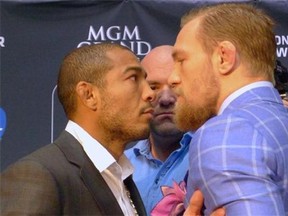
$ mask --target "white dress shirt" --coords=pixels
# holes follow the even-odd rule
[[[83,147],[85,152],[93,163],[96,168],[97,168],[108,185],[113,193],[119,204],[122,210],[124,215],[135,215],[134,210],[131,205],[130,200],[127,195],[123,181],[126,178],[133,173],[133,166],[129,161],[124,154],[119,158],[118,163],[115,159],[98,141],[89,135],[86,131],[73,121],[69,121],[66,126],[65,130],[75,137],[80,143]]]

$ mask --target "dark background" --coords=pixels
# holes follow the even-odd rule
[[[65,127],[67,120],[54,92],[60,63],[65,55],[71,50],[81,45],[109,41],[125,44],[131,48],[140,59],[155,46],[166,44],[173,45],[179,29],[180,18],[186,11],[201,4],[211,4],[224,1],[172,0],[130,0],[118,1],[80,0],[76,1],[18,0],[2,1],[0,3],[0,54],[1,90],[0,107],[6,112],[7,126],[0,145],[1,155],[1,170],[17,159],[54,140]],[[266,10],[278,23],[276,28],[277,50],[278,59],[283,69],[288,67],[288,0],[255,0],[253,1],[233,1],[237,2],[248,2]]]

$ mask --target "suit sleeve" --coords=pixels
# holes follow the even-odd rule
[[[275,156],[275,150],[268,147],[267,143],[261,134],[250,125],[243,122],[235,122],[229,121],[222,124],[213,124],[213,126],[204,128],[198,131],[194,141],[190,147],[190,172],[188,184],[193,185],[194,189],[201,188],[205,198],[206,213],[209,214],[217,207],[225,206],[227,215],[285,215],[284,206],[281,194],[281,190],[277,185],[278,178],[275,171],[277,158]]]
[[[11,166],[5,171],[1,175],[1,215],[53,215],[60,214],[60,208],[59,204],[57,186],[55,181],[53,177],[47,169],[40,164],[34,161],[28,160],[18,162]]]

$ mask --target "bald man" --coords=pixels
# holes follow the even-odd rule
[[[184,133],[178,130],[173,119],[174,115],[174,109],[176,101],[176,95],[171,89],[168,84],[168,79],[173,69],[174,63],[172,57],[172,46],[164,45],[152,49],[144,58],[141,63],[147,74],[147,80],[150,86],[156,95],[156,99],[152,103],[154,110],[153,118],[150,124],[150,135],[148,139],[139,141],[136,145],[125,152],[135,168],[133,178],[138,188],[146,209],[148,215],[167,215],[170,213],[176,213],[184,210],[183,202],[184,194],[184,184],[183,180],[188,169],[188,146],[190,139],[182,138]],[[172,192],[181,196],[166,196]]]

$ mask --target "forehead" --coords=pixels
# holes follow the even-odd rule
[[[140,61],[138,59],[135,54],[130,51],[125,49],[115,48],[114,49],[107,52],[107,56],[111,61],[113,65],[117,65],[134,64],[140,65]]]
[[[172,55],[174,59],[178,57],[179,56],[184,55],[187,51],[195,49],[197,46],[197,44],[200,45],[199,42],[196,37],[200,23],[200,19],[198,18],[197,18],[190,21],[186,24],[183,27],[180,31],[177,36],[176,41],[174,45],[173,53]]]
[[[131,71],[135,71],[143,73],[146,75],[140,64],[140,62],[136,55],[130,51],[129,50],[117,48],[107,52],[107,57],[110,59],[112,66],[111,72],[112,71],[116,72],[111,74],[117,75],[116,74],[117,72],[119,76],[125,75],[127,72]]]
[[[149,61],[145,61],[141,63],[147,74],[147,79],[148,81],[159,82],[165,82],[167,81],[169,76],[173,70],[174,66],[174,64],[171,52],[169,53],[171,54],[164,56],[155,56],[155,58],[150,58]]]

